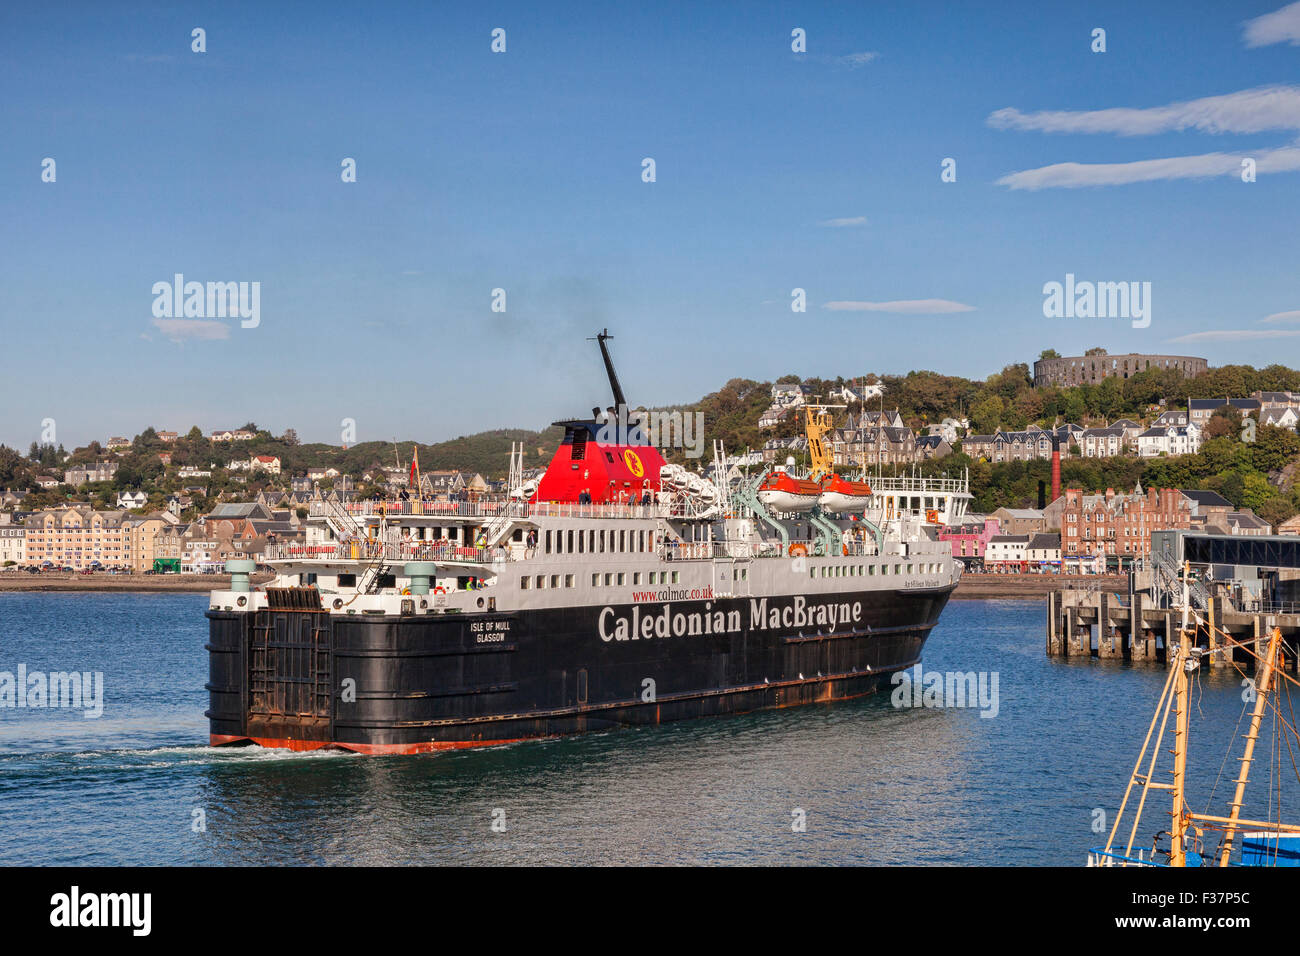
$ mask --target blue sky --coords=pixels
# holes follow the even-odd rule
[[[62,4],[0,11],[0,277],[0,321],[8,346],[0,441],[25,448],[51,417],[65,446],[155,427],[295,427],[305,440],[339,441],[340,419],[356,419],[358,439],[438,440],[490,427],[537,427],[609,401],[591,334],[608,325],[628,399],[653,405],[692,400],[733,378],[934,370],[980,378],[1050,347],[1205,355],[1212,363],[1300,364],[1300,3],[1262,2],[1038,5],[806,4]],[[188,280],[261,282],[261,321],[159,325],[151,286],[178,273]],[[1070,273],[1082,280],[1152,282],[1152,324],[1135,330],[1127,319],[1044,319],[1042,286]],[[1258,158],[1258,181],[1244,184],[1236,170],[1242,156]],[[791,313],[793,288],[807,290],[807,313]],[[343,158],[357,160],[357,183],[340,181]],[[943,158],[957,160],[957,182],[940,181]],[[791,52],[792,29],[806,30],[807,53]],[[491,312],[492,289],[506,289],[506,313]],[[206,30],[206,53],[191,52],[193,28]],[[506,29],[506,53],[490,51],[495,27]],[[56,182],[41,182],[43,158],[56,160]],[[1095,27],[1106,29],[1106,53],[1091,52]],[[642,182],[643,158],[655,159],[656,182]]]

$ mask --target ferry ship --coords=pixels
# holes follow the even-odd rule
[[[915,665],[962,572],[937,530],[964,512],[969,495],[960,480],[850,479],[834,474],[818,439],[812,474],[795,476],[792,463],[727,482],[725,449],[714,443],[715,481],[666,460],[638,428],[609,427],[627,408],[603,332],[597,338],[615,401],[612,411],[562,422],[564,439],[538,482],[523,482],[523,447],[512,452],[508,495],[475,501],[325,499],[311,503],[305,544],[272,546],[265,557],[276,574],[264,587],[251,587],[252,561],[229,561],[230,585],[209,596],[210,744],[256,744],[300,750],[331,746],[368,754],[421,753],[846,699],[872,693],[895,672]]]

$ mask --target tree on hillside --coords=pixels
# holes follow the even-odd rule
[[[1264,473],[1279,471],[1300,456],[1300,436],[1288,429],[1267,425],[1257,427],[1255,440],[1250,446],[1250,454],[1253,467]]]
[[[1054,349],[1049,348],[1042,351],[1039,356],[1039,360],[1057,359],[1061,357],[1059,353]]]
[[[1240,411],[1234,407],[1225,405],[1213,412],[1205,427],[1204,437],[1208,439],[1230,437],[1234,438],[1240,436],[1242,431],[1241,423],[1242,417]]]
[[[972,428],[976,434],[993,434],[1000,426],[1004,409],[1002,399],[995,394],[986,397],[972,407],[970,417]]]

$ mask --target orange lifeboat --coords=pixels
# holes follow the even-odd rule
[[[820,486],[819,504],[830,512],[847,512],[863,510],[867,505],[872,493],[869,483],[851,481],[833,473],[824,478]]]
[[[757,496],[764,505],[778,512],[806,512],[817,505],[822,491],[821,486],[815,482],[794,477],[784,471],[774,470],[767,474],[757,490]]]

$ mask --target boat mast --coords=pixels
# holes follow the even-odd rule
[[[1245,737],[1246,741],[1227,826],[1219,866],[1228,867],[1235,832],[1237,827],[1252,760],[1254,747],[1259,734],[1261,721],[1268,695],[1281,638],[1280,629],[1275,627],[1271,633],[1257,688],[1249,731]]]
[[[1184,812],[1187,758],[1187,747],[1190,724],[1188,684],[1191,671],[1199,664],[1190,657],[1190,640],[1187,620],[1190,601],[1188,593],[1188,563],[1183,564],[1183,621],[1179,637],[1179,651],[1176,663],[1175,692],[1174,762],[1171,792],[1171,848],[1170,865],[1174,867],[1186,866],[1185,841],[1188,822]]]

